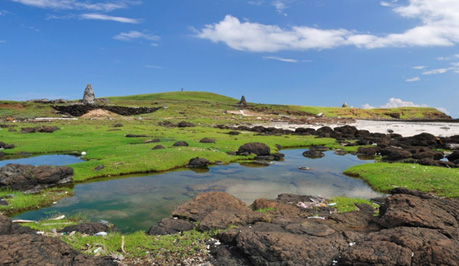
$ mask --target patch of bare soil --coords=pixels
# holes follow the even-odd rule
[[[107,119],[120,116],[117,114],[106,110],[100,109],[94,109],[96,110],[92,110],[85,114],[81,116],[82,118],[99,119]]]

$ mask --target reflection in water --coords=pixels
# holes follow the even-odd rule
[[[34,166],[41,165],[50,165],[59,166],[73,164],[83,162],[79,157],[70,155],[57,154],[59,155],[42,155],[33,157],[14,159],[0,160],[0,167],[1,167],[7,164],[21,164],[36,165]]]
[[[309,159],[302,156],[303,150],[284,150],[286,157],[285,161],[277,162],[267,167],[248,167],[235,164],[211,167],[204,173],[186,170],[138,177],[124,178],[75,185],[73,197],[63,199],[52,207],[25,213],[17,217],[24,219],[35,219],[55,213],[62,213],[69,215],[80,213],[92,220],[104,219],[114,223],[121,231],[128,232],[146,229],[161,219],[170,215],[173,208],[202,192],[213,191],[227,191],[250,205],[256,198],[273,198],[282,193],[290,193],[308,195],[315,195],[319,194],[326,197],[343,196],[366,198],[377,197],[381,195],[374,192],[361,180],[347,177],[340,173],[351,166],[364,163],[352,155],[338,156],[329,151],[323,159]],[[298,170],[302,166],[312,168],[308,171]]]

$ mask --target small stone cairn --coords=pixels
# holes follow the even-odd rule
[[[94,93],[90,84],[87,84],[87,85],[84,92],[83,99],[83,103],[89,105],[95,104],[95,97]]]

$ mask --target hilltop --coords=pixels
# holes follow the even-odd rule
[[[320,117],[325,118],[336,118],[390,120],[394,119],[411,120],[447,120],[452,118],[434,108],[422,107],[385,108],[371,109],[366,109],[347,107],[324,107],[254,103],[248,101],[248,106],[239,106],[239,100],[226,96],[208,92],[180,91],[182,92],[168,92],[126,96],[99,98],[96,99],[96,107],[79,111],[76,116],[80,116],[98,107],[126,116],[129,112],[116,112],[120,108],[146,108],[152,111],[145,112],[137,111],[130,115],[139,116],[146,119],[179,121],[178,120],[188,119],[206,124],[213,124],[217,122],[226,123],[258,121],[258,122],[303,120]],[[63,100],[54,101],[44,100],[30,100],[25,102],[13,101],[0,101],[0,119],[13,119],[17,120],[43,117],[60,118],[68,108],[82,105],[80,100],[67,101]]]

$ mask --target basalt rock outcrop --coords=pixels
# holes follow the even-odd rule
[[[9,218],[0,214],[0,265],[64,265],[85,266],[90,265],[103,266],[118,265],[110,259],[100,258],[82,254],[74,250],[60,239],[46,236],[38,235],[32,229],[15,224],[13,224]]]
[[[32,193],[38,192],[43,189],[54,186],[71,183],[73,179],[73,169],[65,166],[45,166],[47,165],[38,166],[13,164],[9,164],[0,168],[0,188],[7,187],[16,190]]]
[[[36,127],[29,127],[21,128],[21,133],[25,134],[28,133],[34,133],[38,132],[43,133],[52,133],[59,129],[58,127],[54,126],[38,126]]]
[[[60,112],[60,113],[78,117],[83,115],[93,110],[100,109],[106,110],[123,116],[127,116],[138,115],[156,112],[163,107],[131,107],[117,106],[105,105],[91,104],[89,105],[75,104],[72,105],[53,105],[52,108]]]
[[[155,234],[177,232],[179,228],[196,229],[200,230],[225,229],[216,236],[222,245],[211,245],[212,265],[456,265],[459,260],[459,199],[444,199],[420,192],[399,188],[392,191],[393,195],[387,197],[382,202],[379,216],[375,216],[373,207],[363,204],[356,204],[359,210],[347,213],[336,213],[334,209],[318,202],[314,197],[284,194],[274,200],[258,199],[248,208],[243,202],[224,192],[211,192],[198,195],[191,201],[176,208],[172,214],[176,219],[168,218],[150,230],[156,229]],[[303,206],[315,206],[310,209]]]
[[[237,154],[254,154],[259,156],[262,155],[269,155],[270,153],[270,147],[263,143],[254,142],[252,143],[247,143],[240,146],[237,152]]]

